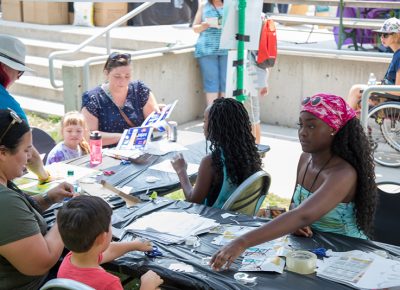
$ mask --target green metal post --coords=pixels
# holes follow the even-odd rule
[[[239,63],[237,67],[237,91],[241,90],[243,92],[244,69],[244,40],[239,38],[238,43],[237,59]],[[246,4],[246,0],[239,0],[239,4],[238,6],[239,10],[238,33],[239,35],[244,36],[245,34],[245,16]],[[237,100],[243,102],[246,100],[246,96],[243,93],[235,97]]]

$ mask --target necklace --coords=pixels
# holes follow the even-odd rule
[[[313,180],[313,181],[309,190],[310,193],[312,193],[312,189],[319,176],[319,175],[325,168],[331,160],[333,158],[333,154],[324,164],[321,168],[317,173]],[[312,158],[310,158],[310,160],[308,162],[303,176],[299,194],[300,196],[300,202],[301,204],[303,200],[302,195],[302,191],[304,184],[305,177],[307,173],[309,166],[312,160]]]

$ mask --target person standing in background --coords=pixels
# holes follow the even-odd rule
[[[201,3],[195,17],[193,24],[193,31],[200,34],[195,49],[195,56],[198,60],[203,80],[203,89],[206,95],[207,105],[212,104],[215,99],[220,97],[224,97],[225,93],[227,65],[227,50],[223,49],[219,49],[219,45],[222,31],[221,29],[223,10],[223,0],[208,0],[207,2]]]

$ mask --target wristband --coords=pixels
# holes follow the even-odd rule
[[[50,205],[53,204],[53,203],[48,195],[47,191],[46,193],[43,194],[42,197],[45,202]]]
[[[40,177],[38,177],[39,182],[42,183],[46,183],[50,181],[51,181],[51,177],[50,172],[46,170],[46,172],[48,176],[46,179],[44,179]]]

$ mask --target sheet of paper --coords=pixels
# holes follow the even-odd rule
[[[161,155],[161,156],[171,152],[176,152],[181,151],[188,150],[186,147],[176,142],[171,142],[166,139],[161,139],[161,140],[149,142],[146,149],[145,148],[144,152],[154,155]]]
[[[161,171],[169,173],[176,173],[171,164],[170,160],[165,160],[161,162],[150,167],[148,168],[151,169]],[[198,172],[199,165],[198,164],[188,163],[187,174],[190,175],[194,174]]]

